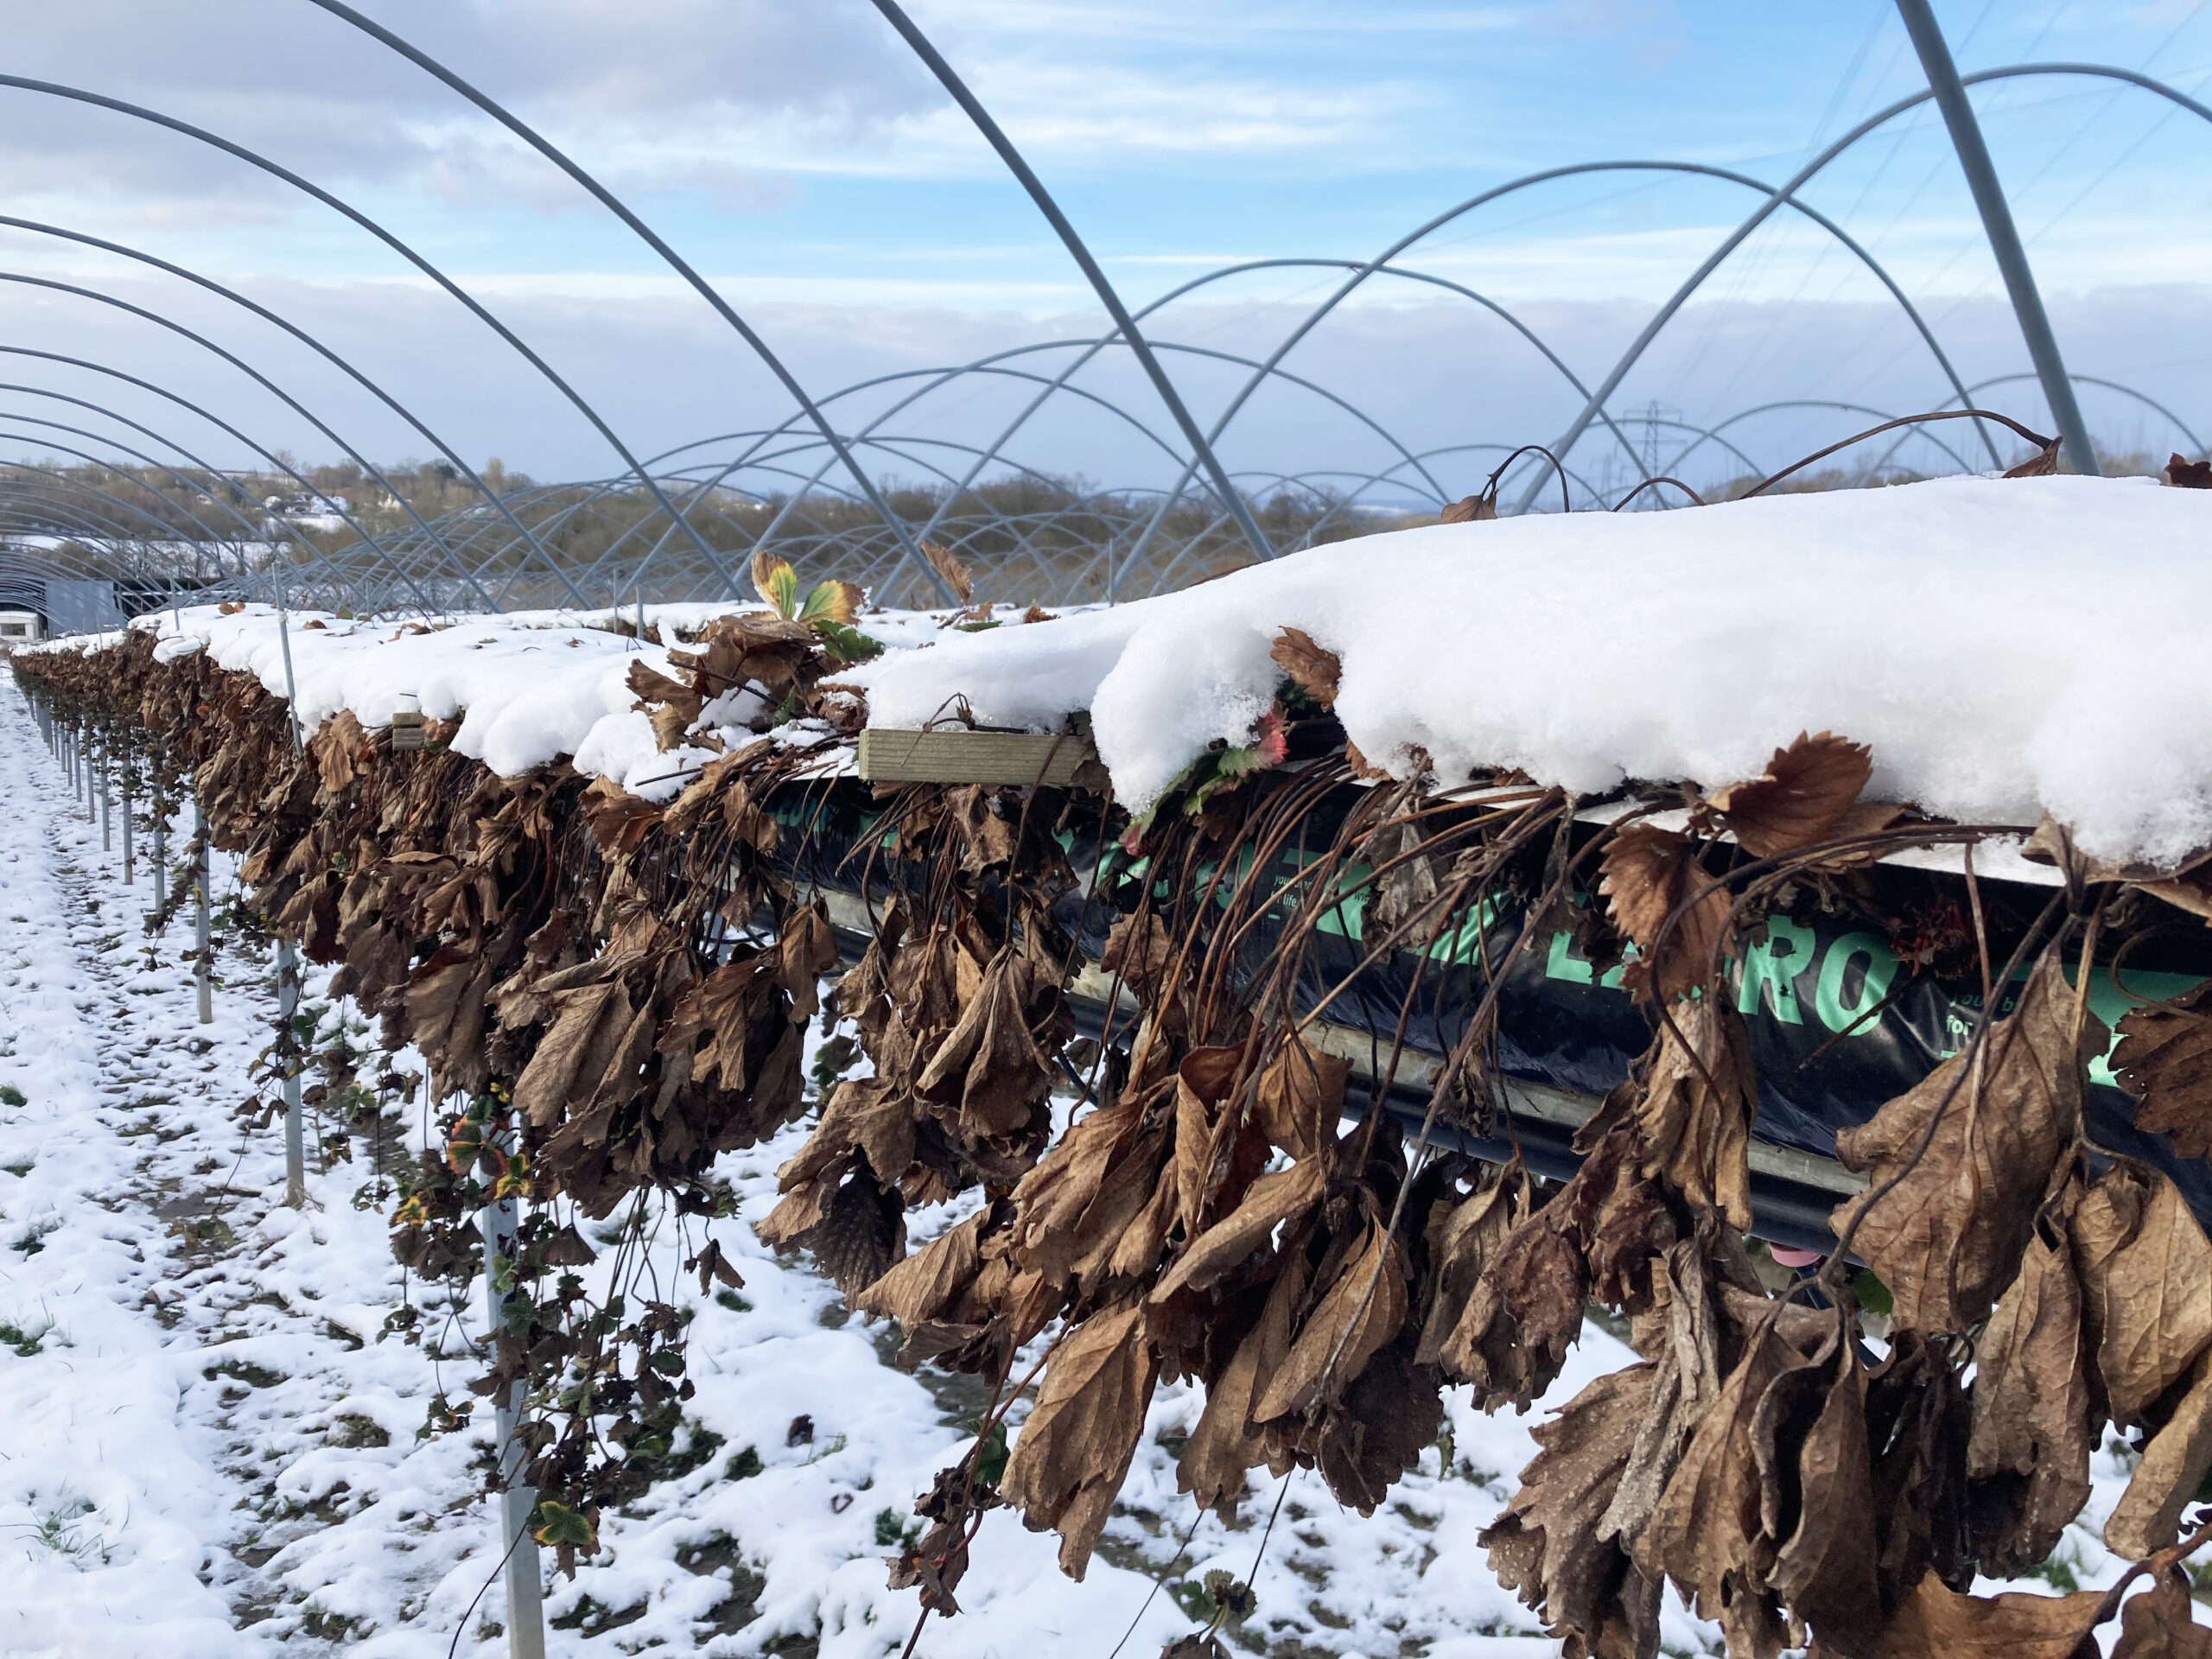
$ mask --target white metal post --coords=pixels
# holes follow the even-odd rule
[[[211,859],[204,809],[194,795],[195,832],[199,848],[195,872],[196,987],[198,1022],[202,1025],[212,1023],[211,902]]]
[[[300,1056],[289,1051],[297,1046],[293,1026],[300,998],[296,957],[290,943],[280,936],[276,944],[279,1020],[286,1048],[283,1092],[287,1180],[284,1204],[291,1208],[303,1208],[306,1203]]]
[[[536,1504],[535,1491],[519,1483],[524,1448],[515,1440],[523,1384],[518,1380],[496,1402],[495,1426],[499,1471],[505,1490],[500,1493],[501,1545],[505,1553],[503,1572],[508,1605],[506,1624],[511,1659],[543,1659],[545,1653],[539,1548],[528,1527]],[[481,1211],[487,1315],[493,1340],[501,1328],[506,1296],[495,1283],[494,1257],[512,1255],[518,1217],[518,1203],[510,1198]]]

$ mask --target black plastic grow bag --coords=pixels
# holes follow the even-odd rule
[[[1775,914],[1736,969],[1734,993],[1749,1029],[1760,1086],[1754,1141],[1818,1159],[1832,1174],[1836,1131],[1864,1122],[1963,1045],[1981,1004],[1978,959],[1959,948],[1967,895],[1959,875],[1885,865],[1867,872],[1859,895],[1826,894],[1826,912],[1809,890],[1790,912]],[[1382,1071],[1410,991],[1403,1062],[1388,1105],[1412,1127],[1428,1109],[1430,1062],[1451,1052],[1488,984],[1473,923],[1421,959],[1406,950],[1362,970],[1361,898],[1352,897],[1329,912],[1308,950],[1296,1001],[1304,1010],[1351,975],[1324,1017],[1371,1045],[1370,1077]],[[1596,1104],[1651,1044],[1654,1018],[1619,986],[1620,972],[1582,959],[1568,931],[1554,931],[1508,964],[1499,992],[1497,1059],[1507,1080]],[[789,867],[797,880],[879,906],[923,873],[868,845],[877,811],[867,785],[842,781],[786,790],[774,800]],[[2192,923],[2129,942],[2119,979],[2106,952],[2094,970],[2088,1007],[2110,1027],[2129,1006],[2171,997],[2212,976],[2212,935]],[[2132,1102],[2111,1077],[2108,1051],[2092,1065],[2087,1129],[2097,1145],[2151,1162],[2174,1179],[2200,1217],[2212,1224],[2212,1166],[2177,1157],[2166,1139],[2136,1129]],[[1101,881],[1064,898],[1055,917],[1095,963],[1117,912],[1112,899],[1132,906],[1146,873],[1110,847],[1101,859],[1096,829],[1062,834],[1074,868]],[[1807,1181],[1757,1166],[1752,1191],[1761,1235],[1817,1249],[1832,1243],[1826,1219],[1842,1195],[1835,1179]],[[1577,1166],[1570,1123],[1518,1113],[1485,1135],[1446,1122],[1430,1138],[1498,1161],[1518,1151],[1536,1173],[1561,1178]],[[2002,959],[2051,895],[2048,887],[1985,879],[1979,884],[1993,955]],[[1300,829],[1305,847],[1325,849],[1362,791],[1346,788],[1309,812]],[[1241,946],[1236,976],[1247,983],[1266,968],[1278,944],[1281,915],[1272,909]],[[1491,957],[1501,956],[1522,926],[1521,899],[1504,894],[1483,919]],[[1277,885],[1291,880],[1307,858],[1294,847],[1281,853],[1270,874]],[[1902,958],[1892,935],[1900,924],[1931,948]],[[1096,1001],[1077,1015],[1096,1030],[1107,1011]],[[2018,981],[1999,995],[1999,1013],[2010,1009]],[[849,949],[864,947],[865,934],[845,927]]]

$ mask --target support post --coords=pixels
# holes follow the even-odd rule
[[[204,810],[194,795],[195,830],[198,845],[195,874],[196,992],[198,1024],[212,1024],[211,900],[211,860]]]
[[[2074,472],[2091,477],[2101,475],[2094,452],[2004,192],[1949,48],[1928,0],[1897,0],[1899,12],[1916,51],[1964,173],[2037,376],[2062,438],[2066,460]]]
[[[119,769],[119,781],[123,842],[123,881],[126,887],[135,885],[135,844],[133,829],[133,813],[134,804],[131,767],[127,759]]]
[[[535,1491],[518,1481],[525,1450],[515,1439],[523,1384],[518,1380],[496,1402],[495,1425],[498,1467],[504,1489],[499,1495],[500,1545],[505,1554],[503,1573],[507,1601],[506,1627],[511,1659],[543,1659],[545,1652],[539,1549],[528,1528],[535,1506]],[[505,1306],[512,1287],[500,1288],[496,1260],[512,1257],[518,1214],[517,1202],[510,1198],[480,1211],[484,1239],[486,1311],[493,1338],[503,1325]]]
[[[279,1020],[283,1035],[285,1070],[283,1086],[286,1179],[285,1205],[297,1209],[306,1205],[301,1071],[293,1024],[299,1001],[299,983],[296,956],[290,942],[280,937],[276,944]]]
[[[112,806],[108,751],[103,744],[98,763],[98,816],[102,835],[104,853],[111,853],[113,849]]]
[[[166,844],[167,813],[163,801],[157,794],[153,804],[152,819],[152,857],[155,910],[157,915],[166,907],[168,872],[166,863]]]

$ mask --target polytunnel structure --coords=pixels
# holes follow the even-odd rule
[[[1802,194],[1833,162],[1931,100],[1941,106],[1972,182],[1981,177],[1969,89],[2043,76],[2102,80],[2210,122],[2212,109],[2140,71],[2085,62],[2017,63],[1959,77],[1937,37],[1915,32],[1931,85],[1859,121],[1782,181],[1700,162],[1630,159],[1550,167],[1496,185],[1426,220],[1365,261],[1282,258],[1240,262],[1198,275],[1139,308],[1127,307],[1047,188],[929,39],[889,0],[877,7],[971,121],[1060,239],[1108,315],[1108,329],[820,390],[807,388],[735,307],[605,182],[493,97],[397,34],[334,0],[312,0],[371,52],[387,52],[502,128],[635,238],[765,365],[791,401],[785,419],[641,456],[582,392],[482,298],[373,215],[272,156],[171,113],[91,87],[0,75],[0,92],[145,127],[281,185],[304,206],[371,239],[481,329],[596,435],[617,467],[600,479],[494,488],[441,435],[422,396],[407,404],[313,328],[187,264],[77,227],[10,216],[0,225],[164,277],[246,324],[246,335],[298,351],[423,446],[466,505],[423,512],[346,433],[327,396],[261,348],[245,349],[92,282],[0,270],[0,279],[132,319],[202,356],[209,371],[304,421],[385,505],[372,525],[352,505],[313,534],[237,500],[200,454],[212,450],[307,493],[306,479],[231,419],[116,364],[19,342],[0,345],[28,379],[10,388],[11,443],[29,459],[7,474],[11,594],[29,600],[48,559],[63,581],[92,570],[135,595],[188,583],[353,611],[607,607],[639,600],[742,597],[753,553],[764,548],[812,576],[837,575],[891,605],[951,599],[925,543],[971,569],[984,598],[1056,604],[1161,592],[1235,565],[1440,512],[1501,460],[1507,473],[1488,488],[1504,512],[1596,509],[1695,499],[1651,486],[1688,467],[1720,465],[1752,484],[1790,458],[1745,447],[1764,416],[1827,409],[1846,430],[1911,411],[1806,397],[1756,404],[1705,423],[1614,406],[1620,386],[1685,307],[1762,226],[1784,215],[1826,237],[1876,283],[1911,332],[1930,373],[1928,410],[1967,410],[1975,397],[1927,317],[1867,246]],[[1512,307],[1419,261],[1423,245],[1501,204],[1568,181],[1657,174],[1748,192],[1756,203],[1608,365],[1580,372]],[[1577,402],[1580,413],[1539,450],[1519,431],[1439,445],[1409,439],[1289,360],[1351,300],[1386,286],[1450,300],[1492,320]],[[2032,372],[1981,381],[2008,394],[2037,381],[2077,471],[2086,454],[2073,387],[2125,399],[2170,427],[2184,454],[2203,449],[2179,415],[2123,384],[2061,365],[2008,224],[1978,194],[2036,360]],[[1175,337],[1177,312],[1258,271],[1338,272],[1328,293],[1267,351],[1240,353]],[[1259,397],[1282,399],[1353,434],[1374,465],[1295,470],[1231,465],[1241,415]],[[1073,413],[1103,423],[1150,458],[1165,485],[1073,484],[1022,460],[1038,422]],[[1977,420],[1899,430],[1875,464],[1923,474],[2002,466],[2001,429]],[[130,470],[185,502],[184,550],[152,522],[134,484],[105,490],[85,480],[104,467]],[[157,427],[38,381],[88,375],[167,411]],[[1200,418],[1190,385],[1233,386]],[[1140,369],[1141,391],[1103,371],[1126,359]]]
[[[469,74],[340,0],[283,0],[409,95],[433,142],[618,233],[641,307],[690,306],[753,381],[665,404],[607,305],[583,308],[615,350],[556,348],[522,280],[443,247],[303,129],[247,145],[222,105],[4,73],[0,105],[135,135],[282,205],[296,270],[241,276],[212,236],[27,189],[0,216],[0,296],[29,318],[0,359],[0,853],[11,934],[0,971],[0,1530],[16,1535],[0,1649],[197,1651],[927,1653],[1408,1654],[1713,1655],[2066,1658],[2202,1659],[2196,1553],[2212,1547],[2212,664],[2211,466],[2195,403],[2063,347],[1974,101],[1998,85],[2077,84],[2212,129],[2212,106],[2141,70],[2067,60],[1961,72],[1926,0],[1895,0],[1926,88],[1827,118],[1789,158],[1563,160],[1365,221],[1376,251],[1207,260],[1135,296],[940,44],[893,0],[852,6],[1082,288],[1075,316],[822,373],[619,166],[589,167],[508,101],[519,60]],[[1832,259],[1897,372],[1726,378],[1694,414],[1629,396],[1708,340],[1691,308],[1779,245]],[[1725,215],[1673,243],[1655,303],[1613,308],[1600,350],[1464,244],[1649,190],[1695,192]],[[2004,292],[2000,348],[1838,186],[1859,147],[1939,128]],[[1453,382],[1448,415],[1416,419],[1327,351],[1402,301],[1470,327],[1550,402]],[[590,446],[552,479],[467,459],[493,421],[549,419]],[[318,276],[331,246],[370,253],[416,327]],[[1045,464],[1075,434],[1106,459],[1096,480]],[[2133,423],[2129,452],[2093,444],[2084,408]]]

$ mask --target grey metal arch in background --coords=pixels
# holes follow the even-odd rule
[[[84,90],[20,77],[0,75],[0,85],[73,99],[150,122],[218,149],[257,168],[333,209],[370,233],[420,270],[492,330],[575,407],[677,524],[690,532],[696,548],[734,588],[734,580],[720,565],[715,552],[659,493],[659,486],[608,423],[572,385],[493,313],[431,262],[374,219],[272,160],[223,137],[149,108]],[[498,500],[472,467],[447,451],[448,456],[489,500]]]
[[[1130,313],[1033,173],[911,22],[901,29],[1032,194],[1097,289],[1115,326],[1096,338],[1038,342],[944,368],[875,376],[813,398],[692,268],[583,169],[467,83],[336,0],[313,0],[432,74],[529,143],[641,238],[736,330],[792,394],[797,412],[766,428],[686,443],[640,461],[580,395],[485,306],[375,220],[284,167],[205,130],[105,95],[5,75],[0,86],[72,99],[144,120],[242,159],[367,230],[495,333],[583,414],[627,470],[618,477],[492,492],[461,458],[355,370],[282,318],[185,268],[99,238],[23,219],[2,223],[136,258],[237,302],[313,347],[419,430],[492,505],[424,514],[306,406],[249,363],[169,319],[93,289],[15,273],[0,276],[116,306],[188,338],[257,381],[384,485],[412,522],[378,536],[348,512],[356,541],[325,556],[296,533],[285,580],[321,583],[365,609],[404,588],[420,607],[515,604],[563,596],[588,609],[602,577],[643,592],[649,570],[660,569],[662,587],[696,581],[733,597],[729,552],[701,531],[740,543],[734,557],[772,544],[831,574],[865,575],[872,588],[920,578],[945,590],[915,545],[925,535],[1027,572],[1047,600],[1054,582],[1080,598],[1103,564],[1109,594],[1172,582],[1198,559],[1215,565],[1239,544],[1272,555],[1250,504],[1289,499],[1295,545],[1341,534],[1382,503],[1402,513],[1445,499],[1438,468],[1448,457],[1508,453],[1513,446],[1467,441],[1415,451],[1350,399],[1280,366],[1286,354],[1370,276],[1387,276],[1467,297],[1510,326],[1582,399],[1585,411],[1556,453],[1586,500],[1605,501],[1571,453],[1592,421],[1604,424],[1641,477],[1647,468],[1607,402],[1650,340],[1751,231],[1784,206],[1805,216],[1861,260],[1906,314],[1961,403],[1973,401],[1932,330],[1880,264],[1840,226],[1792,194],[1827,162],[1929,92],[1882,111],[1781,188],[1718,167],[1661,161],[1578,163],[1510,180],[1430,220],[1374,261],[1270,258],[1205,273]],[[1554,179],[1616,169],[1713,177],[1760,192],[1765,202],[1705,264],[1593,391],[1535,330],[1474,289],[1399,261],[1397,256],[1444,224],[1489,201]],[[1262,359],[1145,333],[1173,301],[1244,271],[1307,266],[1345,270],[1349,279]],[[1372,468],[1225,470],[1211,448],[1245,403],[1272,379],[1308,392],[1386,452]],[[1170,490],[1077,488],[1024,466],[1012,449],[1033,417],[1063,392],[1177,463],[1182,477]],[[941,390],[995,380],[1036,388],[1015,415],[982,445],[912,427],[905,417]],[[1184,450],[1109,394],[1071,383],[1104,353],[1125,349],[1139,360],[1189,442]],[[1249,378],[1209,433],[1198,429],[1164,365],[1171,352],[1243,366]],[[206,410],[123,371],[57,353],[0,346],[0,351],[114,377],[175,403],[275,464],[274,454]],[[1658,422],[1681,437],[1667,470],[1711,445],[1764,472],[1732,432],[1771,404],[1708,424]],[[1980,72],[1970,82],[2071,72],[2143,86],[2212,121],[2212,111],[2140,73],[2093,65],[2048,64]],[[931,505],[919,530],[892,512],[872,467],[917,475]],[[16,391],[74,402],[213,470],[162,434],[91,401],[25,385]],[[6,418],[79,435],[181,477],[127,442],[27,414]],[[1201,468],[1214,501],[1162,528]],[[880,391],[890,401],[845,431],[830,416]],[[22,509],[59,513],[60,497],[20,479]],[[2202,447],[2170,410],[2120,383],[2073,376],[2139,399]],[[1068,359],[1044,373],[1017,360],[1057,351]],[[1942,436],[1919,433],[1956,466],[1965,461]],[[988,472],[1016,486],[1004,497],[977,483]],[[1855,407],[1809,398],[1787,401],[1855,413]],[[905,14],[876,0],[897,27]],[[1993,462],[1999,451],[1974,423]]]
[[[721,295],[632,210],[588,172],[499,104],[418,48],[339,0],[308,0],[414,63],[507,128],[594,198],[651,247],[746,341],[813,421],[833,449],[842,450],[842,442],[795,376]],[[916,573],[926,575],[949,602],[956,595],[923,556],[906,527],[892,513],[873,480],[847,457],[847,466],[856,484],[899,538]]]
[[[456,452],[394,397],[316,336],[225,284],[180,265],[124,244],[33,220],[0,214],[0,226],[69,240],[149,265],[232,302],[308,347],[378,399],[432,445],[474,483],[493,508],[501,512],[532,551],[543,552],[527,530],[504,508],[497,493],[490,491]],[[397,493],[375,465],[355,454],[354,459],[396,499]]]
[[[118,308],[179,334],[238,368],[315,427],[368,474],[385,486],[425,535],[435,538],[435,532],[377,467],[333,429],[272,380],[224,347],[171,319],[142,307],[89,288],[0,269],[0,280],[67,293]],[[474,588],[486,610],[498,609],[471,574],[463,573],[465,581]]]
[[[1579,163],[1543,170],[1501,183],[1429,219],[1371,260],[1354,268],[1353,274],[1285,337],[1266,360],[1265,367],[1271,368],[1371,276],[1389,267],[1397,256],[1443,226],[1481,207],[1535,185],[1563,178],[1610,171],[1656,171],[1708,176],[1769,193],[1769,200],[1754,224],[1784,204],[1796,207],[1858,256],[1888,289],[1916,327],[1955,390],[1963,385],[1923,318],[1876,258],[1823,214],[1791,199],[1792,186],[1776,188],[1731,170],[1692,163],[1626,161]],[[1583,416],[1573,431],[1576,439],[1591,419],[1602,416],[1605,404],[1633,360],[1633,356],[1617,367],[1605,385],[1589,396]],[[1217,438],[1262,381],[1256,374],[1232,400],[1218,418],[1212,435]],[[1692,292],[1726,253],[1711,257],[1690,286]],[[1672,313],[1669,311],[1646,329],[1645,345]],[[1554,444],[1551,453],[1563,457],[1573,445],[1571,440]],[[1534,485],[1516,510],[1527,512],[1536,488]],[[1159,516],[1164,521],[1166,503]]]
[[[2076,385],[2091,385],[2116,392],[2142,404],[2168,421],[2186,437],[2196,457],[2203,458],[2208,453],[2208,444],[2177,414],[2156,399],[2123,383],[2093,375],[2069,372],[2068,378]],[[1994,386],[2041,378],[2037,372],[2018,372],[1990,377],[1967,388],[1969,396]]]
[[[170,402],[219,430],[262,459],[272,471],[289,478],[303,491],[315,493],[315,486],[298,471],[242,430],[176,392],[112,366],[86,359],[28,346],[0,343],[0,355],[20,357],[36,361],[54,363],[110,377]],[[354,518],[350,510],[341,516],[359,538],[359,543],[376,556],[391,579],[407,582],[409,575],[399,568],[382,543]],[[22,386],[18,389],[90,408],[135,426],[135,423],[91,401],[54,391]],[[163,439],[183,454],[174,440]],[[419,590],[417,608],[423,608]]]
[[[143,520],[156,534],[133,533],[127,519],[107,519],[96,513],[81,522],[94,527],[92,538],[108,543],[102,550],[116,571],[127,571],[146,580],[166,579],[173,573],[161,572],[145,562],[119,556],[118,550],[138,542],[166,541],[173,537],[174,528],[112,493],[29,463],[18,461],[6,464],[17,474],[28,473],[49,482],[33,486],[32,496],[51,494],[67,500],[83,496],[105,503],[124,514]],[[10,477],[0,487],[13,494],[22,489],[22,479]],[[83,452],[49,442],[48,448],[90,460]]]
[[[874,0],[878,10],[937,77],[1021,184],[1083,271],[1116,325],[1116,330],[1138,359],[1192,448],[1194,462],[1208,470],[1225,509],[1232,514],[1258,556],[1272,559],[1274,552],[1216,456],[1208,435],[1203,434],[1115,289],[1054,200],[988,113],[934,47],[893,0]]]
[[[1854,144],[1896,117],[1934,98],[1930,89],[1900,99],[1862,120],[1802,166],[1774,195],[1724,240],[1660,309],[1616,364],[1580,416],[1552,448],[1561,455],[1573,444],[1659,332],[1717,267],[1793,193]],[[1962,77],[1962,85],[1970,86],[2003,79],[2050,74],[2079,74],[2121,80],[2161,95],[2211,123],[2212,109],[2147,75],[2108,66],[2058,63],[2005,66]],[[1521,497],[1516,511],[1526,511],[1543,483],[1540,474]]]

